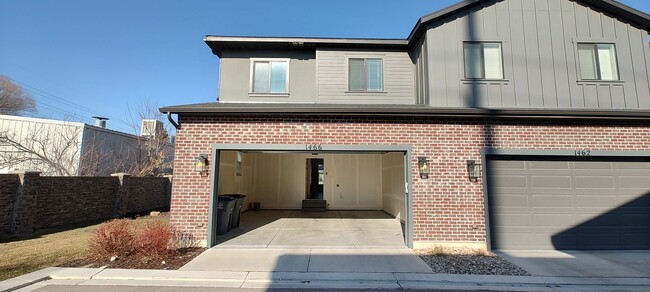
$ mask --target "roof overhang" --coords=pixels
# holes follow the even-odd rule
[[[181,116],[195,115],[222,116],[249,116],[253,115],[276,116],[391,116],[448,117],[481,118],[516,119],[579,119],[592,120],[596,119],[619,120],[650,120],[650,111],[628,110],[588,110],[566,109],[544,109],[540,108],[528,109],[506,108],[493,109],[483,108],[438,108],[421,105],[390,105],[386,104],[376,105],[312,104],[293,104],[289,106],[285,103],[223,103],[214,102],[206,103],[164,107],[159,110],[164,113],[177,114]]]
[[[292,37],[257,37],[235,36],[206,36],[204,40],[212,50],[214,54],[220,57],[223,50],[233,49],[242,50],[258,50],[262,49],[281,50],[293,50],[310,49],[331,47],[342,48],[381,49],[392,49],[403,50],[408,48],[408,41],[404,39],[372,39],[350,38],[314,38]]]

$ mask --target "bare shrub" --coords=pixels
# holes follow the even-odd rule
[[[150,257],[163,256],[168,254],[172,251],[175,244],[176,238],[175,234],[177,233],[175,228],[168,223],[157,221],[147,222],[142,228],[140,228],[136,235],[135,248],[139,255]]]
[[[126,219],[114,219],[101,224],[98,227],[93,233],[89,241],[89,254],[98,259],[115,256],[119,257],[128,255],[134,251],[134,236],[130,221]]]

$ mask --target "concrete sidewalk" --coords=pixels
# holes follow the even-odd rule
[[[426,289],[509,291],[650,291],[650,278],[607,278],[561,277],[508,276],[461,275],[441,274],[406,273],[294,272],[220,272],[168,270],[139,270],[88,268],[47,268],[26,275],[0,282],[0,291],[32,291],[49,286],[66,286],[87,287],[89,292],[98,286],[145,287],[183,287],[266,288],[307,289]]]
[[[237,272],[344,272],[383,273],[405,272],[420,273],[432,273],[431,269],[412,249],[400,248],[384,249],[380,248],[372,249],[335,249],[329,248],[321,249],[313,248],[291,249],[258,249],[212,248],[207,250],[179,269],[188,271]]]

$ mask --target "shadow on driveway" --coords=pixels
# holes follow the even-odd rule
[[[536,276],[545,276],[568,277],[572,276],[589,277],[628,277],[633,278],[650,277],[650,269],[648,269],[650,261],[650,251],[565,251],[547,250],[529,251],[501,250],[495,252],[500,256]]]

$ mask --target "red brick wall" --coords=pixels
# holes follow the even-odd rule
[[[643,122],[533,121],[454,120],[429,118],[327,117],[214,117],[181,115],[181,128],[177,132],[175,149],[174,182],[172,191],[171,222],[205,240],[207,231],[210,175],[198,173],[192,170],[194,158],[200,154],[210,154],[212,143],[249,144],[371,144],[412,145],[412,160],[414,241],[462,241],[485,242],[486,232],[484,213],[482,181],[469,182],[466,172],[466,159],[480,160],[480,149],[484,147],[515,149],[558,150],[562,149],[623,150],[650,150],[650,122]],[[420,179],[417,170],[417,156],[428,156],[432,172],[428,179]]]

